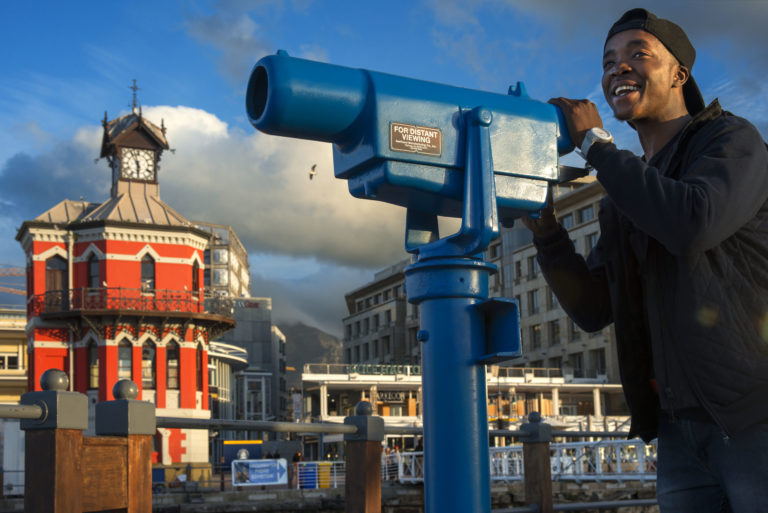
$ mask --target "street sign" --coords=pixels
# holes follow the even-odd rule
[[[234,486],[268,485],[287,484],[287,460],[282,459],[244,460],[232,460],[232,481]]]

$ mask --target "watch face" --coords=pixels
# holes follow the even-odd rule
[[[602,128],[596,127],[595,126],[592,130],[594,131],[595,135],[601,139],[611,139],[611,134],[606,130]]]
[[[121,177],[130,179],[147,180],[155,180],[155,154],[152,150],[131,148],[123,148],[121,151]]]

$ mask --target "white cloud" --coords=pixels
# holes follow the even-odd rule
[[[249,251],[273,252],[300,256],[313,255],[322,260],[367,267],[385,265],[403,256],[404,209],[376,202],[356,199],[348,193],[346,182],[334,177],[330,144],[249,133],[230,128],[214,115],[198,109],[163,106],[144,109],[144,115],[157,123],[164,118],[168,140],[176,154],[164,154],[159,174],[162,198],[190,219],[208,221],[232,225]],[[314,164],[319,173],[309,180],[309,171]]]

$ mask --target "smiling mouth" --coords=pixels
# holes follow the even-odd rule
[[[639,91],[640,87],[636,85],[620,85],[613,90],[613,95],[619,97],[624,96],[632,92]]]

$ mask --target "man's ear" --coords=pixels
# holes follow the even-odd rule
[[[680,65],[676,65],[674,70],[673,83],[673,87],[682,87],[687,81],[690,76],[690,71],[684,66]]]

